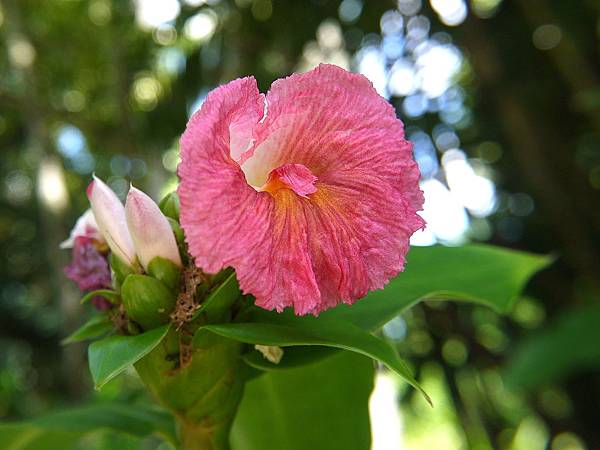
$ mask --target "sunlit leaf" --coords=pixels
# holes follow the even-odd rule
[[[370,433],[368,409],[368,401],[373,385],[373,364],[368,358],[348,352],[339,352],[336,356],[321,362],[293,370],[270,372],[256,378],[247,383],[244,396],[232,432],[231,441],[233,450],[265,450],[269,449],[286,450],[370,450]]]
[[[458,300],[486,305],[500,312],[508,311],[531,276],[550,262],[551,258],[482,245],[471,245],[463,247],[413,247],[410,252],[405,272],[400,274],[386,286],[384,290],[375,291],[353,305],[341,305],[320,315],[318,321],[333,320],[337,322],[350,322],[366,331],[374,331],[409,307],[421,300]],[[291,348],[280,363],[281,368],[294,367],[335,354],[334,349],[315,349]],[[287,321],[287,326],[298,327],[316,320],[312,317],[296,317],[289,309],[281,313],[264,311],[257,308],[248,321],[270,322]],[[244,356],[245,361],[251,366],[265,370],[280,368],[251,352]]]
[[[532,275],[550,263],[552,259],[548,257],[483,245],[469,245],[461,247],[434,246],[430,247],[412,247],[408,255],[405,272],[401,273],[382,290],[373,291],[365,298],[352,305],[340,305],[332,310],[324,312],[321,317],[348,320],[365,329],[374,330],[386,323],[407,308],[421,300],[455,300],[472,302],[488,306],[501,313],[505,313],[509,311],[528,280]]]
[[[320,318],[308,317],[297,320],[284,317],[276,317],[258,312],[252,318],[253,322],[219,324],[207,325],[200,329],[211,331],[225,337],[247,343],[285,347],[303,345],[311,345],[331,347],[352,351],[372,358],[383,363],[396,372],[408,382],[421,391],[429,402],[429,397],[423,391],[407,366],[399,357],[395,350],[385,342],[375,336],[348,322],[328,320]]]

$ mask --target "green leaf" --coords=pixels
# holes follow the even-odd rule
[[[180,224],[175,220],[168,217],[167,218],[173,232],[181,254],[183,255],[185,248],[185,238],[183,230]]]
[[[409,253],[406,270],[388,284],[384,290],[376,291],[353,305],[341,305],[320,315],[318,319],[310,317],[295,317],[290,310],[279,313],[260,310],[250,321],[277,323],[284,320],[289,327],[303,327],[306,322],[332,320],[339,323],[351,323],[367,331],[374,331],[407,308],[424,299],[451,299],[474,302],[487,305],[502,313],[508,311],[531,275],[549,263],[551,258],[482,245],[472,245],[463,247],[413,247]],[[281,368],[294,367],[331,355],[335,351],[311,351],[307,349],[296,348],[288,350],[280,364]],[[261,358],[254,351],[244,355],[244,360],[253,367],[265,370],[280,368]]]
[[[430,399],[417,382],[406,364],[399,357],[395,350],[384,341],[356,326],[351,323],[311,317],[305,317],[301,319],[280,317],[274,319],[270,314],[263,314],[257,311],[253,318],[253,322],[205,325],[199,330],[207,330],[228,338],[247,343],[285,347],[303,345],[314,345],[338,348],[358,353],[372,358],[381,362],[397,373],[409,383],[420,391],[431,404]]]
[[[110,290],[102,289],[98,290],[92,291],[88,293],[80,300],[80,304],[83,304],[91,300],[96,297],[101,297],[113,304],[117,304],[120,302],[120,298],[117,292]]]
[[[420,300],[455,300],[472,302],[488,306],[501,313],[508,312],[529,278],[551,262],[552,258],[484,245],[470,245],[461,247],[434,246],[430,247],[412,247],[408,255],[405,272],[401,273],[382,290],[373,291],[365,298],[352,305],[343,304],[331,310],[324,312],[320,317],[348,320],[366,330],[375,330]]]
[[[231,305],[242,296],[235,273],[231,273],[203,302],[192,318],[195,319],[203,313],[209,322],[225,321],[229,320]]]
[[[180,203],[179,198],[176,192],[173,192],[166,195],[159,203],[159,207],[163,214],[169,218],[173,219],[177,221],[179,220],[180,207]]]
[[[157,432],[170,442],[175,442],[175,436],[174,423],[172,417],[164,411],[154,407],[119,403],[100,403],[52,413],[26,422],[6,423],[0,424],[0,447],[4,450],[63,450],[71,448],[84,437],[91,432],[106,430],[139,438],[143,438]]]
[[[106,314],[96,314],[77,330],[62,341],[63,345],[71,343],[79,342],[84,340],[96,338],[104,335],[114,329],[114,325]]]
[[[133,274],[126,277],[121,289],[121,295],[125,309],[129,318],[141,325],[144,330],[148,330],[169,322],[169,315],[175,306],[176,298],[176,291],[170,289],[163,283],[155,278],[145,275]]]
[[[554,325],[523,340],[514,352],[514,356],[507,364],[504,378],[507,386],[518,390],[531,391],[543,386],[561,381],[574,374],[586,371],[598,370],[600,366],[600,303],[567,311],[558,319]]]
[[[165,325],[135,336],[111,336],[94,342],[89,346],[88,353],[89,365],[93,381],[96,389],[100,389],[106,383],[121,373],[129,366],[135,363],[151,351],[160,343],[167,333],[169,329],[169,325]]]
[[[369,450],[371,438],[369,423],[368,402],[373,386],[374,367],[371,361],[363,356],[347,352],[339,352],[336,356],[321,362],[296,369],[270,372],[253,379],[246,384],[244,396],[233,427],[231,439],[232,448],[236,450],[265,450],[269,449],[284,450]]]
[[[4,423],[0,425],[0,447],[4,450],[61,450],[73,448],[76,443],[82,438],[82,434],[66,430],[49,430],[41,428],[29,423]]]
[[[174,291],[178,290],[180,285],[181,269],[176,264],[171,261],[161,257],[156,257],[148,264],[148,275],[162,282],[170,289]]]

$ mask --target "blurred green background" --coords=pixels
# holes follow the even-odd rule
[[[211,89],[238,76],[255,75],[263,92],[277,78],[327,62],[363,73],[394,106],[415,146],[415,157],[421,167],[428,229],[414,236],[414,245],[449,244],[477,241],[558,256],[551,268],[536,276],[508,318],[481,307],[451,304],[424,304],[387,324],[384,331],[413,366],[437,405],[433,410],[384,371],[371,401],[374,450],[431,449],[591,450],[600,448],[597,408],[600,403],[600,3],[596,0],[139,0],[0,0],[0,419],[28,418],[61,405],[77,404],[93,395],[119,396],[134,379],[123,379],[101,394],[92,393],[83,345],[63,347],[59,342],[92,312],[78,304],[79,292],[61,273],[71,255],[57,248],[88,203],[83,192],[94,171],[123,196],[131,182],[158,198],[175,188],[179,138],[188,119]]]

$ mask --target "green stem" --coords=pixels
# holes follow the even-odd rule
[[[204,423],[182,422],[180,428],[180,439],[183,450],[229,450],[229,428],[224,429],[212,427]]]
[[[172,329],[161,344],[135,365],[140,377],[159,402],[177,417],[182,450],[229,450],[229,432],[242,396],[244,381],[242,362],[239,356],[242,349],[242,344],[207,332],[195,341],[191,354],[184,367],[179,367],[180,361],[178,361],[180,333]]]

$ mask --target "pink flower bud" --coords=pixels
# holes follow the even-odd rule
[[[100,179],[94,176],[94,179],[87,189],[87,193],[96,222],[102,235],[107,242],[113,254],[124,262],[132,267],[137,266],[136,256],[133,242],[128,229],[123,205],[115,193]]]
[[[98,289],[111,288],[111,274],[106,255],[98,251],[93,241],[89,238],[81,236],[75,239],[73,250],[73,258],[71,264],[65,267],[65,273],[68,278],[76,282],[82,291],[90,291]]]
[[[159,257],[169,260],[181,268],[182,264],[176,241],[170,224],[157,205],[149,196],[132,186],[128,194],[125,208],[127,221],[137,255],[144,269],[148,271],[148,266],[154,258]]]

